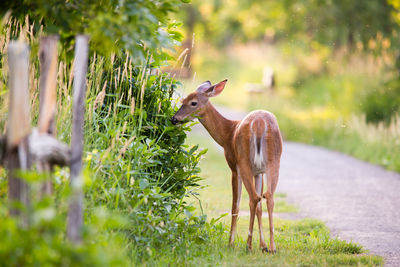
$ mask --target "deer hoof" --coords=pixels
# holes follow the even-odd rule
[[[272,251],[270,250],[266,247],[264,248],[262,248],[262,252],[264,253],[271,254],[276,254],[277,250],[276,252],[276,249]]]

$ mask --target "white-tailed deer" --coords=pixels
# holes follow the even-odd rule
[[[262,110],[253,111],[240,121],[226,119],[210,103],[209,98],[220,94],[224,89],[227,79],[213,86],[209,80],[201,84],[196,91],[190,94],[182,101],[182,105],[170,121],[174,124],[197,117],[216,142],[223,147],[226,160],[232,172],[232,192],[233,196],[232,207],[232,218],[229,243],[233,247],[241,195],[242,181],[249,195],[250,215],[250,220],[247,244],[248,249],[252,249],[252,240],[254,220],[257,214],[260,238],[260,246],[263,251],[275,253],[273,217],[274,201],[273,197],[277,185],[282,147],[282,140],[278,124],[274,115],[269,112]],[[267,190],[263,195],[266,199],[269,218],[270,240],[269,251],[265,242],[262,229],[262,201],[263,183],[267,183]]]

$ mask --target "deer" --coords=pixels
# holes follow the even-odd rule
[[[276,253],[276,248],[274,240],[274,226],[273,222],[274,196],[279,176],[280,161],[282,150],[282,138],[276,117],[270,112],[263,110],[253,111],[240,121],[227,119],[218,112],[208,98],[218,96],[225,87],[226,79],[212,86],[211,81],[206,81],[199,85],[197,89],[182,100],[182,105],[171,119],[172,124],[176,125],[197,118],[217,143],[223,147],[226,160],[232,174],[231,180],[232,184],[232,195],[231,224],[229,240],[229,246],[233,247],[236,231],[243,183],[249,195],[250,218],[247,245],[247,250],[252,250],[252,239],[255,214],[257,218],[260,238],[260,247],[263,252]],[[266,199],[269,221],[270,242],[268,248],[265,241],[262,226],[262,197]],[[267,186],[267,190],[263,193],[264,182]]]

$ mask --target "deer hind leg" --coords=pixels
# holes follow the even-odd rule
[[[237,221],[239,214],[239,208],[241,197],[242,186],[242,182],[240,176],[238,176],[236,172],[232,171],[232,198],[233,196],[232,205],[232,213],[231,228],[230,232],[229,245],[232,246],[234,245],[234,241],[236,230]]]
[[[250,251],[252,248],[252,239],[254,223],[256,208],[257,204],[261,201],[261,196],[257,193],[255,189],[254,178],[252,171],[249,166],[248,166],[244,164],[240,165],[238,169],[238,173],[242,180],[249,195],[250,218],[249,226],[249,230],[247,243],[247,247]]]
[[[267,244],[265,243],[263,231],[262,226],[262,201],[259,201],[256,208],[256,212],[258,223],[259,232],[260,238],[260,247],[262,250],[263,251],[267,250]],[[255,179],[255,183],[256,191],[258,195],[261,195],[263,191],[263,174],[259,174],[254,177]]]
[[[279,175],[279,161],[272,163],[270,163],[267,169],[267,190],[265,194],[264,192],[264,197],[266,198],[268,213],[269,221],[270,239],[269,252],[272,253],[276,253],[276,248],[274,240],[274,226],[273,221],[274,199],[274,193],[276,189],[277,184]]]

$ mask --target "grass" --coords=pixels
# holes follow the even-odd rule
[[[230,216],[226,215],[219,220],[225,225],[225,234],[223,239],[213,241],[208,245],[214,248],[206,254],[187,263],[187,265],[212,266],[379,266],[383,265],[383,258],[366,254],[360,245],[331,238],[329,234],[329,229],[321,222],[313,219],[287,220],[275,215],[275,236],[278,253],[274,255],[266,255],[259,250],[258,234],[253,235],[254,249],[250,252],[246,252],[246,242],[249,216],[240,216],[238,222],[238,232],[236,238],[236,246],[232,249],[228,247],[228,227],[230,223]],[[222,152],[209,136],[205,136],[195,131],[189,135],[187,143],[198,144],[209,149],[201,163],[201,176],[205,178],[203,182],[204,189],[200,191],[200,198],[204,212],[209,216],[215,218],[228,213],[231,206],[231,195],[230,172],[227,166]],[[297,212],[298,208],[285,202],[286,195],[278,192],[276,196],[278,201],[276,206],[275,213],[288,212]],[[243,193],[240,210],[248,210],[248,196],[245,189]],[[263,221],[264,233],[268,233],[268,218],[264,216]],[[255,233],[257,233],[257,226],[255,225]]]

